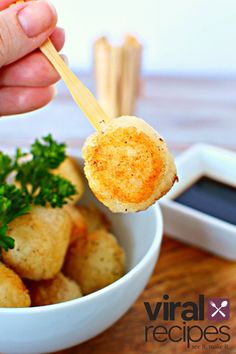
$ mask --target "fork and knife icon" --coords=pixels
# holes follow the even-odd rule
[[[220,309],[222,309],[228,306],[228,302],[227,300],[223,300],[220,305],[220,307],[217,307],[217,306],[214,301],[211,300],[210,303],[211,306],[217,310],[211,314],[212,319],[214,317],[216,317],[214,316],[218,313],[220,313],[222,317],[226,317],[225,313]]]

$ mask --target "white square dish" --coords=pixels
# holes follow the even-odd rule
[[[227,222],[182,204],[174,200],[178,196],[200,178],[205,176],[231,186],[236,187],[236,153],[213,146],[202,144],[197,144],[187,150],[183,154],[176,158],[176,164],[179,180],[172,189],[160,202],[164,218],[164,228],[167,235],[189,244],[197,246],[229,260],[236,260],[236,226]]]

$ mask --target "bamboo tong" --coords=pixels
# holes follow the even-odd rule
[[[82,83],[70,69],[62,59],[53,45],[50,39],[47,39],[46,42],[41,45],[40,49],[42,52],[48,59],[57,71],[65,83],[71,94],[74,100],[89,120],[90,122],[97,131],[102,131],[107,123],[109,123],[110,119],[106,114],[93,95]],[[23,3],[25,0],[20,0],[15,3]]]

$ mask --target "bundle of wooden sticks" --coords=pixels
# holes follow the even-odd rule
[[[106,37],[99,38],[94,45],[94,64],[96,80],[97,94],[100,103],[107,114],[112,118],[124,115],[130,115],[134,114],[135,104],[139,89],[139,81],[141,65],[141,59],[142,49],[141,45],[135,37],[129,35],[125,39],[123,45],[119,46],[112,46]]]

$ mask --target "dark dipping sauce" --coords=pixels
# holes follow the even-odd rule
[[[202,177],[195,183],[187,189],[174,200],[179,203],[197,210],[209,215],[217,218],[232,224],[236,226],[236,188],[214,180],[210,178],[206,177]]]

